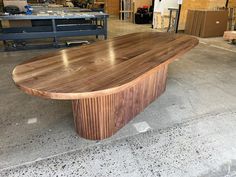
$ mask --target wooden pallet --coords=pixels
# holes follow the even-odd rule
[[[223,38],[226,40],[228,40],[232,42],[233,44],[236,40],[236,31],[225,31],[224,34]]]

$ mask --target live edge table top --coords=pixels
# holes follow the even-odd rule
[[[114,93],[129,86],[137,81],[148,73],[158,69],[162,64],[166,64],[172,61],[194,47],[198,44],[198,40],[191,36],[167,33],[149,32],[144,33],[134,33],[118,37],[105,41],[100,41],[90,45],[66,49],[59,51],[36,57],[15,67],[13,74],[13,79],[16,85],[24,91],[29,94],[46,98],[64,100],[72,100],[91,97],[101,96],[105,94]]]

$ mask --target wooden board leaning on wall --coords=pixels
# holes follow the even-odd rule
[[[183,3],[181,12],[179,28],[180,30],[184,30],[185,29],[185,25],[187,17],[188,10],[205,9],[214,9],[218,7],[225,7],[226,1],[226,0],[193,0],[183,0]],[[234,0],[229,0],[229,7],[235,7],[236,9],[236,1]]]

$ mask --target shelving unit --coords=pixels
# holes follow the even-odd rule
[[[134,2],[131,0],[120,0],[120,19],[123,20],[128,20],[133,22],[134,20]]]

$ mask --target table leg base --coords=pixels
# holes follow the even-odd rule
[[[166,82],[167,72],[168,65],[163,65],[157,72],[153,72],[141,79],[132,86],[114,94],[110,94],[98,97],[82,99],[78,100],[73,100],[72,103],[74,117],[75,127],[77,132],[81,137],[92,140],[99,140],[107,138],[113,135],[131,120],[138,114],[142,111],[152,102],[165,91],[166,86]]]

